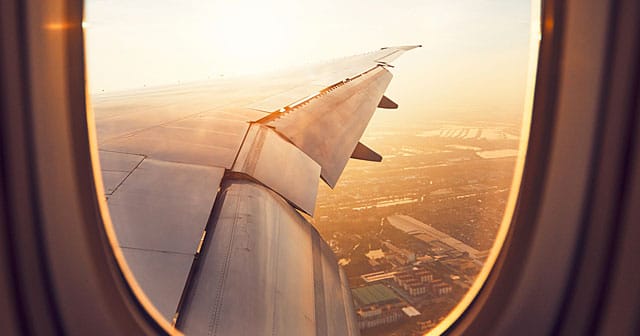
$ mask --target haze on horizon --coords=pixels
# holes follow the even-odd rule
[[[159,1],[87,0],[85,18],[90,93],[112,92],[135,88],[226,78],[274,71],[361,53],[392,45],[422,44],[423,48],[407,53],[395,62],[394,78],[385,94],[400,104],[399,110],[376,114],[370,125],[394,122],[422,121],[435,118],[456,118],[519,121],[523,111],[528,69],[531,23],[531,2],[527,0],[428,0],[408,0],[394,1],[370,0],[303,2],[294,0],[184,1]]]

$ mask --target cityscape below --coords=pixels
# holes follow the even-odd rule
[[[384,158],[382,163],[351,160],[334,191],[321,184],[314,224],[331,247],[349,280],[359,327],[363,335],[421,335],[435,327],[460,300],[473,283],[488,254],[502,220],[512,181],[519,144],[520,124],[477,121],[438,121],[430,124],[427,128],[418,126],[372,126],[363,139],[366,145],[379,152]]]

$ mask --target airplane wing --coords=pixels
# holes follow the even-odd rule
[[[392,77],[389,63],[413,46],[387,48],[273,76],[269,78],[232,79],[95,96],[93,101],[105,195],[120,246],[137,281],[160,312],[187,334],[227,335],[288,334],[358,334],[348,283],[332,252],[315,229],[297,210],[312,215],[314,211],[319,177],[334,188],[349,158],[380,161],[381,157],[359,141],[376,107],[396,109],[397,105],[383,94]]]

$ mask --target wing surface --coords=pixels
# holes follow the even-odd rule
[[[212,325],[223,334],[251,334],[268,330],[312,330],[320,334],[357,334],[348,285],[328,248],[311,225],[293,209],[313,215],[319,178],[334,187],[350,156],[376,158],[375,152],[364,154],[359,140],[376,108],[393,106],[383,94],[392,77],[389,62],[414,46],[388,48],[266,77],[225,80],[147,89],[92,97],[106,197],[120,245],[134,274],[145,292],[163,315],[185,330],[210,333]],[[256,310],[272,313],[241,327],[229,323],[239,323],[237,315]],[[239,307],[231,297],[244,298],[254,294],[260,303],[253,307]]]

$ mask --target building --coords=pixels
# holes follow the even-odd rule
[[[421,269],[417,271],[416,270],[415,274],[420,280],[422,282],[429,282],[433,280],[433,276],[432,273],[424,269]]]
[[[429,243],[436,241],[441,242],[439,247],[445,250],[453,249],[465,253],[473,259],[477,259],[485,254],[452,237],[445,233],[440,231],[433,227],[409,216],[403,215],[393,215],[385,218],[383,223],[387,223],[402,231],[415,237],[425,242]]]
[[[452,288],[450,284],[446,283],[439,279],[438,279],[431,282],[431,290],[434,295],[440,296],[445,295],[452,292]]]
[[[385,324],[396,322],[405,316],[402,308],[406,307],[406,303],[389,288],[381,284],[376,284],[352,289],[352,293],[359,329],[365,329],[370,328]]]
[[[375,269],[379,267],[382,263],[384,261],[385,255],[382,249],[378,249],[374,250],[371,250],[365,254],[365,258],[366,257],[369,264]]]
[[[396,284],[412,296],[417,296],[426,294],[427,292],[431,290],[431,283],[433,280],[433,274],[424,268],[413,267],[397,272],[394,276],[394,280]]]
[[[365,282],[370,283],[379,281],[387,279],[393,279],[396,273],[397,272],[395,272],[376,271],[378,272],[367,273],[369,274],[364,274],[360,276]]]
[[[412,263],[416,261],[416,255],[414,252],[406,250],[407,249],[400,248],[388,242],[383,242],[383,249],[388,251],[389,256],[388,254],[387,258],[391,257],[395,260],[402,265],[407,265]]]
[[[426,283],[418,282],[412,282],[407,287],[407,292],[412,296],[417,296],[426,294],[427,290],[427,285]]]

